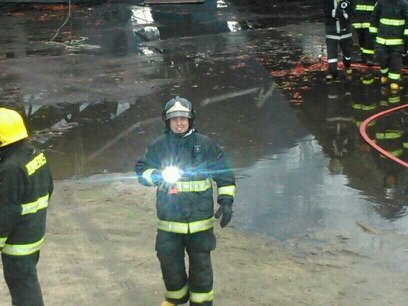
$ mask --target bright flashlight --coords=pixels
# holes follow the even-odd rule
[[[182,173],[180,169],[176,167],[172,166],[168,166],[170,167],[166,167],[162,172],[162,176],[165,181],[169,183],[176,183],[180,178]]]

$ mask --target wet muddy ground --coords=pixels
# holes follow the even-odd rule
[[[311,251],[307,244],[326,245],[325,232],[339,232],[361,252],[384,254],[384,264],[406,270],[406,248],[389,240],[386,236],[372,236],[373,232],[389,231],[404,235],[408,234],[407,211],[407,170],[380,156],[361,140],[358,130],[361,121],[378,111],[406,103],[405,89],[396,95],[380,89],[377,71],[354,70],[351,80],[341,75],[340,81],[328,84],[323,80],[326,66],[318,57],[325,54],[324,30],[321,11],[312,3],[302,2],[277,3],[262,1],[207,1],[202,5],[173,5],[145,6],[138,2],[110,2],[72,6],[71,17],[67,20],[67,6],[3,6],[0,21],[0,104],[23,112],[34,143],[46,151],[56,179],[71,179],[95,174],[128,173],[149,142],[162,133],[161,109],[166,101],[177,94],[192,100],[198,114],[196,123],[199,131],[209,135],[222,145],[238,177],[238,193],[233,226],[235,230],[277,239],[299,256]],[[399,112],[377,121],[367,132],[373,137],[385,129],[406,131],[406,114]],[[403,160],[408,161],[402,138],[388,148]]]

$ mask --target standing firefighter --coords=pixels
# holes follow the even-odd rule
[[[371,15],[374,8],[374,4],[376,3],[376,0],[355,0],[354,13],[352,23],[353,28],[355,29],[357,34],[360,48],[361,56],[363,62],[370,66],[373,65],[374,45],[374,40],[375,38],[369,31]]]
[[[408,34],[408,25],[407,21],[408,17],[408,2],[405,0],[379,0],[375,5],[371,20],[370,29],[370,33],[375,34],[376,38],[375,54],[381,70],[381,84],[385,85],[390,81],[390,89],[394,91],[399,90],[399,84],[402,65],[402,58],[401,54],[405,51],[404,45],[406,45]]]
[[[47,208],[49,199],[53,190],[53,184],[51,174],[44,154],[39,152],[26,142],[28,135],[22,118],[17,112],[4,108],[0,108],[0,246],[2,257],[4,277],[10,291],[13,305],[18,306],[40,306],[44,305],[40,286],[37,277],[36,265],[39,259],[40,249],[44,240]]]
[[[326,32],[326,40],[328,63],[328,73],[325,80],[330,81],[337,78],[338,46],[340,46],[344,66],[346,74],[352,75],[351,64],[352,43],[353,44],[350,19],[352,11],[352,2],[345,0],[324,0],[324,11],[326,18],[325,24]]]
[[[160,263],[166,290],[166,300],[160,305],[167,306],[183,304],[190,300],[190,305],[208,306],[213,305],[213,276],[210,252],[215,249],[215,238],[213,228],[214,217],[213,188],[212,180],[216,182],[218,190],[217,202],[221,205],[214,216],[221,219],[221,227],[227,226],[232,216],[232,207],[235,191],[235,181],[234,176],[227,166],[223,153],[215,142],[194,130],[194,111],[190,102],[184,98],[176,97],[166,103],[163,114],[163,119],[166,124],[166,133],[154,141],[147,149],[143,157],[137,162],[135,167],[140,183],[147,186],[157,186],[157,207],[158,227],[156,241],[156,250]],[[189,256],[189,275],[187,276],[184,258],[186,250]]]

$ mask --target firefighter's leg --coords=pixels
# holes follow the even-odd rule
[[[351,35],[350,37],[340,40],[340,46],[342,53],[342,58],[345,69],[347,74],[350,74],[351,72],[351,67],[350,69],[351,63],[351,58],[353,41]]]
[[[355,29],[358,39],[359,46],[361,58],[364,63],[366,60],[364,53],[365,42],[364,37],[364,29],[362,28],[357,28]]]
[[[326,78],[328,80],[330,80],[337,77],[337,72],[338,52],[338,40],[331,38],[326,38],[327,53],[328,67],[328,74]]]
[[[213,229],[188,235],[187,251],[189,255],[189,262],[190,266],[189,271],[190,299],[190,306],[213,306],[213,273],[211,259],[211,251],[215,249],[215,238]]]
[[[2,254],[3,270],[4,276],[11,295],[13,305],[18,306],[43,306],[44,304],[40,285],[38,281],[36,265],[39,259],[39,252],[33,253],[35,254],[24,256],[13,256]]]
[[[400,79],[402,64],[402,47],[400,46],[395,46],[390,49],[390,53],[389,68],[388,77],[390,81],[390,89],[393,90],[398,90],[399,88]]]
[[[388,82],[388,76],[389,66],[388,68],[389,63],[387,47],[382,45],[377,44],[375,48],[375,56],[378,63],[380,67],[381,75],[381,83],[384,87]]]
[[[156,252],[161,265],[161,269],[166,289],[165,297],[167,301],[176,305],[183,304],[187,302],[189,298],[189,294],[187,278],[184,259],[185,255],[185,235],[167,232],[158,230],[156,240]]]
[[[374,44],[375,36],[373,35],[369,32],[369,28],[365,28],[363,29],[364,37],[364,52],[367,65],[373,65],[374,63]]]

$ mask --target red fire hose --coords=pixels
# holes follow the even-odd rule
[[[408,103],[397,107],[380,112],[364,120],[361,125],[359,129],[359,131],[364,140],[373,148],[379,152],[379,153],[388,158],[392,160],[400,165],[405,167],[408,168],[408,163],[407,163],[396,157],[391,154],[374,143],[368,136],[366,132],[366,128],[369,123],[377,119],[378,118],[388,114],[392,112],[400,110],[408,107]]]

